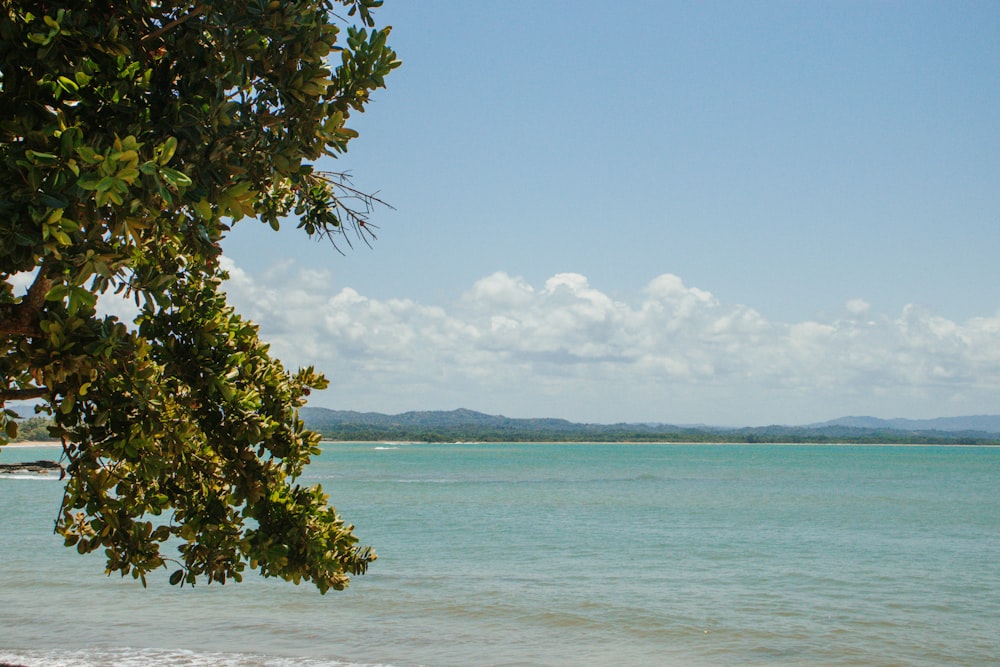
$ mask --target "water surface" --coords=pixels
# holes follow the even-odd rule
[[[50,533],[62,487],[54,480],[0,478],[0,660],[42,665],[303,665],[480,666],[493,665],[988,665],[1000,654],[1000,448],[767,445],[595,445],[565,444],[407,445],[328,444],[309,470],[307,481],[321,482],[338,509],[379,552],[379,560],[345,592],[322,596],[309,587],[250,578],[242,584],[178,589],[155,577],[146,590],[130,579],[106,578],[100,557],[80,557]],[[0,462],[56,456],[58,449],[5,449]]]

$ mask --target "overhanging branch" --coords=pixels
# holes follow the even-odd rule
[[[0,390],[0,404],[13,400],[30,400],[44,397],[49,391],[47,387],[32,387],[28,388]]]

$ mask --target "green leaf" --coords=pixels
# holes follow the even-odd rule
[[[178,143],[176,137],[171,136],[164,141],[159,158],[159,165],[167,165],[174,156]]]
[[[105,176],[98,181],[95,188],[98,192],[103,192],[111,190],[115,185],[117,181],[117,178],[113,176]]]
[[[203,220],[210,220],[213,216],[213,212],[211,204],[208,200],[203,198],[194,205],[194,207],[199,216]]]
[[[48,45],[51,41],[54,35],[51,33],[47,34],[41,33],[31,33],[27,36],[30,41],[40,45]]]
[[[65,298],[68,293],[68,286],[64,284],[56,284],[48,291],[45,297],[45,301],[59,301]]]
[[[80,176],[76,183],[77,187],[87,191],[97,190],[99,183],[101,183],[101,177],[95,174],[88,173]]]
[[[49,208],[54,209],[64,209],[68,206],[69,202],[65,199],[47,194],[42,194],[41,199],[42,203]]]
[[[93,164],[99,163],[104,160],[103,155],[98,154],[94,149],[89,146],[83,145],[77,147],[76,150],[77,154],[86,162]]]
[[[76,93],[79,89],[77,84],[75,80],[69,78],[64,76],[59,76],[57,80],[61,88],[67,92],[72,93]]]
[[[176,188],[188,187],[192,184],[192,180],[187,175],[180,171],[167,167],[160,167],[160,174],[165,181]]]
[[[127,168],[121,170],[116,174],[117,178],[126,183],[131,185],[140,174],[139,170],[134,168]]]
[[[87,306],[92,308],[96,305],[97,295],[82,287],[70,287],[70,293],[72,298]]]
[[[36,151],[28,149],[30,150],[25,151],[25,156],[29,158],[35,164],[46,166],[56,164],[59,160],[58,156],[50,153]]]

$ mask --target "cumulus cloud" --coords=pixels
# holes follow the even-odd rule
[[[849,317],[830,321],[774,322],[746,305],[721,303],[712,293],[686,284],[671,273],[655,277],[633,299],[615,300],[575,272],[557,274],[538,287],[501,271],[478,280],[455,302],[441,306],[400,299],[373,300],[352,287],[337,287],[329,274],[284,266],[259,279],[228,262],[231,278],[226,288],[234,305],[261,326],[262,335],[288,367],[313,364],[331,376],[333,387],[319,403],[336,407],[389,411],[467,407],[522,416],[552,415],[587,421],[648,420],[724,423],[794,422],[857,413],[904,417],[935,408],[935,414],[985,411],[1000,390],[1000,315],[956,323],[910,305],[896,316],[872,315],[870,305],[860,298],[847,302]]]

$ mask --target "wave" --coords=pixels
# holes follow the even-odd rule
[[[330,658],[314,658],[241,653],[205,652],[176,649],[90,648],[77,650],[66,650],[62,649],[13,651],[0,649],[0,664],[43,664],[49,667],[147,667],[151,665],[166,667],[393,667],[385,664],[351,662]]]
[[[25,480],[48,481],[60,481],[60,474],[43,474],[21,473],[0,473],[0,480]]]

